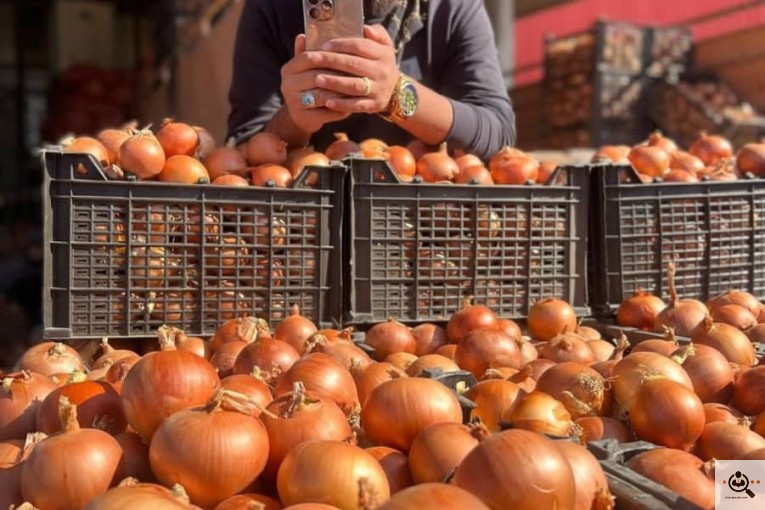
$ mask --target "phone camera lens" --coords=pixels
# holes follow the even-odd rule
[[[321,15],[321,14],[318,8],[315,7],[310,9],[308,13],[310,18],[316,20],[320,19]]]
[[[325,12],[329,12],[333,9],[333,5],[332,1],[328,0],[323,0],[321,4],[321,9]]]

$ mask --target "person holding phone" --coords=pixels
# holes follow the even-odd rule
[[[515,143],[515,118],[499,64],[491,25],[482,0],[246,0],[238,30],[234,58],[234,71],[230,94],[229,133],[239,145],[261,130],[274,132],[294,148],[310,144],[321,151],[334,141],[334,133],[345,132],[353,139],[380,138],[390,144],[405,145],[415,137],[433,146],[446,141],[451,149],[460,149],[486,159],[502,148]],[[364,22],[361,37],[342,37],[308,50],[305,44],[304,2],[309,2],[308,8],[332,9],[335,3],[363,2]]]

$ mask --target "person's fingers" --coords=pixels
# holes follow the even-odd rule
[[[329,91],[348,96],[365,96],[371,94],[373,90],[367,90],[367,84],[363,78],[342,76],[327,75],[322,73],[317,76],[315,80],[316,86]],[[369,81],[371,88],[375,85]]]
[[[317,51],[305,52],[301,57],[308,61],[310,66],[309,69],[325,69],[360,77],[372,75],[375,67],[375,61],[352,55],[331,52]]]
[[[381,25],[365,25],[364,30],[364,37],[371,40],[383,45],[393,47],[393,42],[387,30]]]
[[[298,34],[295,40],[294,49],[295,56],[304,53],[306,50],[306,38],[305,34]]]
[[[380,58],[384,52],[379,43],[368,39],[354,38],[342,38],[329,41],[323,46],[322,50],[332,52],[358,56],[366,59],[375,60]]]
[[[329,100],[336,99],[341,97],[340,95],[334,92],[320,89],[310,89],[312,90],[307,90],[300,93],[301,103],[303,105],[303,97],[309,93],[313,95],[313,108],[312,108],[304,104],[304,109],[309,109],[323,108]]]
[[[378,110],[378,106],[375,100],[371,99],[357,98],[334,98],[326,101],[326,108],[335,112],[354,113],[376,113]]]

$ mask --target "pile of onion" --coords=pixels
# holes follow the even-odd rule
[[[704,304],[699,301],[692,299],[679,299],[676,290],[675,283],[676,267],[674,261],[670,261],[668,265],[668,286],[670,298],[667,307],[663,309],[656,319],[654,326],[654,330],[658,332],[663,332],[665,327],[671,328],[677,335],[689,337],[693,335],[697,328],[708,314],[708,310]]]
[[[674,492],[699,507],[708,510],[713,510],[715,506],[715,490],[713,464],[709,463],[705,464],[701,459],[689,453],[669,448],[658,448],[638,454],[627,462],[627,467]]]
[[[498,325],[498,319],[495,313],[486,306],[473,303],[473,297],[469,296],[463,300],[461,309],[452,314],[446,327],[446,333],[447,337],[451,343],[458,344],[470,333],[475,330],[486,328],[496,328]]]
[[[566,302],[556,298],[548,298],[537,302],[531,308],[528,313],[527,326],[531,335],[535,340],[548,341],[567,330],[574,331],[577,326],[577,321],[576,314],[573,308]]]
[[[414,354],[416,350],[416,340],[410,328],[398,322],[394,318],[390,318],[387,322],[378,323],[369,330],[366,335],[365,343],[374,349],[374,355],[377,360],[384,360],[389,356],[396,353],[402,352]]]
[[[457,164],[448,154],[447,147],[445,143],[440,146],[438,151],[425,154],[419,158],[416,164],[416,174],[422,177],[423,181],[430,183],[436,183],[446,181],[452,181],[459,172],[459,168]]]
[[[660,298],[646,291],[637,291],[634,295],[624,300],[620,305],[617,312],[617,324],[624,327],[633,327],[639,329],[648,331],[653,329],[657,318],[666,305]]]

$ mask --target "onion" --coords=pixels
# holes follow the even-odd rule
[[[501,428],[501,420],[503,415],[509,412],[515,404],[526,393],[517,385],[509,381],[500,379],[489,379],[477,383],[466,392],[465,396],[477,405],[471,411],[471,420],[478,418],[485,427],[492,432],[498,432]]]
[[[387,322],[380,323],[375,325],[367,332],[365,342],[375,350],[374,356],[378,360],[383,360],[393,353],[403,352],[414,354],[416,350],[416,340],[411,330],[406,326],[396,321],[390,317]]]
[[[564,301],[554,298],[548,298],[537,302],[531,308],[528,313],[527,326],[532,337],[537,340],[548,341],[567,330],[574,331],[577,325],[577,321],[575,312],[571,306]]]
[[[654,331],[663,332],[665,327],[672,328],[677,335],[689,337],[692,336],[697,327],[702,323],[708,311],[705,305],[697,300],[689,299],[678,299],[675,284],[676,267],[673,261],[668,264],[668,283],[670,298],[668,305],[660,313],[657,317],[654,326]]]
[[[746,334],[750,340],[755,343],[765,343],[765,324],[760,323],[746,331]]]
[[[330,160],[323,153],[317,152],[306,152],[308,153],[296,156],[289,165],[290,172],[295,180],[306,167],[326,167],[330,165]],[[315,185],[315,176],[306,180],[306,184],[310,186]]]
[[[262,423],[250,415],[247,398],[225,390],[218,390],[206,406],[177,412],[165,420],[156,431],[150,445],[150,458],[152,469],[159,481],[166,485],[179,484],[184,486],[193,503],[208,508],[231,496],[244,490],[253,483],[265,468],[269,448],[268,435]]]
[[[357,388],[359,398],[359,402],[363,405],[371,392],[376,388],[385,382],[395,378],[407,377],[407,373],[403,370],[396,366],[386,362],[379,362],[365,367],[358,365],[350,368]]]
[[[120,147],[131,135],[130,131],[123,129],[104,129],[98,133],[96,137],[103,145],[107,151],[108,157],[108,164],[112,165],[118,163],[118,158]]]
[[[124,358],[117,361],[109,367],[104,377],[104,381],[111,383],[120,394],[122,393],[122,387],[124,380],[129,372],[136,363],[142,359],[137,356],[136,357]]]
[[[652,339],[644,340],[635,345],[631,352],[653,352],[668,357],[672,355],[677,350],[679,346],[673,331],[670,329],[665,330],[665,339]]]
[[[417,326],[411,330],[415,338],[415,355],[420,356],[428,354],[433,354],[440,348],[448,343],[446,331],[439,326],[430,323],[426,323]]]
[[[106,167],[114,163],[108,150],[99,140],[89,137],[83,137],[85,136],[68,140],[63,144],[65,153],[86,153],[91,155],[100,163],[102,167]]]
[[[301,503],[303,504],[291,505],[283,510],[340,510],[339,508],[333,505],[328,505],[321,503]]]
[[[400,146],[389,146],[384,150],[384,155],[398,176],[414,176],[416,172],[416,160],[413,154],[406,147]]]
[[[496,328],[498,325],[498,319],[494,312],[485,306],[472,304],[473,298],[470,296],[463,300],[462,308],[451,316],[446,328],[447,338],[453,343],[459,343],[472,331],[484,328]]]
[[[251,414],[255,417],[260,416],[261,410],[266,408],[270,404],[273,399],[270,388],[263,380],[253,375],[235,374],[227,377],[221,380],[221,388],[238,394],[247,396],[254,405]]]
[[[266,163],[251,169],[250,176],[251,182],[253,186],[264,187],[267,185],[268,181],[272,181],[274,186],[281,188],[286,188],[291,186],[293,181],[293,174],[284,166],[276,164]]]
[[[442,482],[465,458],[480,442],[468,427],[459,423],[435,423],[422,430],[415,438],[409,452],[409,465],[414,483]],[[488,435],[488,430],[481,433]]]
[[[623,327],[637,328],[646,331],[653,329],[656,318],[667,305],[662,300],[649,292],[639,291],[632,296],[622,301],[616,314],[616,323]]]
[[[342,365],[329,355],[321,353],[313,353],[305,356],[297,361],[278,381],[274,393],[277,397],[291,392],[296,382],[302,382],[307,391],[333,400],[349,416],[359,404],[357,391],[352,376]]]
[[[257,494],[239,494],[226,499],[217,505],[214,510],[283,510],[281,504],[269,497]]]
[[[758,324],[757,317],[748,310],[738,305],[731,304],[719,307],[712,311],[712,318],[715,322],[727,324],[733,326],[742,331],[747,330]]]
[[[692,382],[694,391],[703,403],[717,402],[723,404],[729,402],[733,394],[734,384],[734,372],[727,359],[717,350],[708,346],[691,344],[678,349],[671,357],[682,365]]]
[[[729,141],[720,136],[714,135],[709,135],[704,132],[702,132],[699,138],[690,147],[689,152],[700,159],[705,165],[710,166],[715,164],[724,159],[731,157],[733,154],[733,148]]]
[[[438,354],[448,358],[453,359],[456,353],[456,349],[457,345],[455,344],[450,344],[439,347],[434,354]]]
[[[395,378],[380,385],[371,392],[363,405],[361,413],[362,426],[369,439],[381,445],[392,447],[407,453],[414,439],[423,429],[432,424],[442,422],[462,423],[462,410],[455,394],[444,385],[434,380],[421,378]]]
[[[270,479],[275,480],[280,466],[289,452],[306,441],[319,440],[345,440],[351,437],[352,431],[344,413],[332,400],[306,391],[304,385],[299,382],[294,385],[292,392],[284,394],[273,401],[261,417],[269,436],[270,446],[265,474]]]
[[[112,435],[125,431],[127,424],[122,407],[122,401],[120,395],[110,383],[99,381],[85,381],[66,385],[51,392],[37,409],[35,424],[37,431],[50,435],[57,433],[61,430],[61,421],[59,415],[59,404],[61,398],[66,398],[77,407],[80,428],[97,428]]]
[[[455,479],[456,485],[476,495],[490,508],[497,509],[529,510],[574,508],[575,498],[575,481],[569,463],[553,442],[538,434],[523,430],[508,430],[485,439],[469,454],[458,468]]]
[[[158,333],[162,350],[147,354],[130,369],[122,385],[123,408],[128,422],[144,440],[149,441],[163,420],[177,412],[209,402],[219,385],[219,378],[214,369],[207,361],[192,353],[176,350],[172,335],[161,327]]]
[[[765,460],[765,448],[752,451],[742,457],[740,460]]]
[[[564,437],[571,433],[573,424],[570,414],[562,403],[546,393],[535,390],[520,398],[512,408],[503,414],[502,421],[511,424],[513,428],[523,429],[543,434]]]
[[[414,486],[393,495],[390,500],[377,509],[380,510],[420,510],[424,508],[432,507],[441,510],[490,510],[476,496],[458,487],[441,483],[427,483]]]
[[[699,182],[699,178],[694,174],[691,173],[684,170],[672,169],[667,172],[662,178],[664,182],[692,183]]]
[[[188,184],[209,183],[210,179],[209,175],[205,167],[197,160],[189,156],[181,155],[168,157],[162,170],[158,176],[158,181],[173,183]]]
[[[617,363],[623,359],[624,352],[631,346],[626,336],[622,333],[620,337],[616,339],[616,346],[610,358],[605,361],[592,363],[590,366],[599,373],[606,379],[610,380],[613,375],[613,370]]]
[[[27,434],[36,431],[35,421],[37,411],[47,396],[57,388],[56,384],[48,378],[36,373],[24,371],[16,373],[2,375],[0,389],[0,441],[25,438]]]
[[[305,353],[305,344],[312,335],[318,330],[311,320],[300,315],[299,306],[296,304],[291,307],[291,315],[283,320],[277,327],[274,333],[274,337],[289,344],[301,355]]]
[[[243,342],[228,342],[230,343],[223,344],[213,355],[210,360],[210,364],[215,368],[220,378],[224,378],[233,375],[234,367],[239,356],[244,349],[251,345]]]
[[[497,327],[508,335],[517,340],[522,339],[522,333],[520,328],[517,323],[512,320],[500,318],[501,319],[497,319]]]
[[[628,156],[631,150],[630,146],[620,145],[615,146],[607,145],[599,148],[592,157],[591,162],[595,163],[602,159],[613,163],[629,163]]]
[[[43,437],[30,435],[29,438],[36,437],[33,441],[27,440],[26,443],[21,440],[11,440],[0,443],[0,508],[17,508],[11,506],[21,504],[22,500],[20,489],[20,482],[24,461],[28,456],[35,442],[39,442]]]
[[[758,177],[765,177],[765,142],[758,144],[748,144],[743,146],[738,152],[736,160],[737,168],[744,174],[750,173]]]
[[[236,149],[231,147],[219,147],[210,152],[204,159],[203,162],[208,171],[210,179],[215,180],[220,177],[226,175],[241,175],[248,165],[246,160],[242,153]]]
[[[186,510],[199,508],[190,505],[188,496],[183,488],[179,485],[174,486],[172,490],[166,488],[159,485],[147,483],[140,483],[134,479],[129,478],[122,481],[118,487],[109,490],[91,501],[83,510],[131,510],[135,508],[150,508],[154,510]]]
[[[176,336],[176,349],[193,353],[205,359],[209,359],[212,354],[211,345],[204,339],[197,337],[188,337],[185,334]]]
[[[404,489],[413,485],[412,477],[409,466],[409,461],[406,455],[397,450],[386,447],[371,447],[364,450],[374,457],[380,464],[386,474],[390,488],[391,495],[397,493]]]
[[[59,373],[70,373],[80,371],[85,371],[85,366],[82,359],[76,350],[61,343],[46,342],[36,345],[30,348],[23,354],[18,363],[18,369],[22,371],[28,371],[40,374],[44,376],[49,376]]]
[[[603,439],[613,439],[620,443],[628,442],[632,440],[632,435],[624,424],[612,418],[597,416],[589,416],[576,419],[574,429],[582,444]]]
[[[365,158],[377,158],[379,159],[383,157],[384,152],[388,147],[387,143],[379,139],[374,138],[366,139],[359,144],[362,152]]]
[[[517,385],[522,390],[529,393],[535,390],[537,382],[537,378],[535,378],[535,369],[542,369],[546,370],[555,365],[556,363],[552,361],[540,359],[541,360],[535,360],[535,362],[526,364],[515,374],[508,377],[507,380]],[[538,362],[546,362],[550,364],[542,365]]]
[[[672,153],[671,152],[670,169],[682,171],[695,175],[703,170],[705,166],[701,160],[695,156],[687,152],[681,151],[676,151]]]
[[[212,182],[213,185],[227,186],[246,187],[250,186],[250,183],[244,178],[238,175],[230,174],[221,175],[213,179]],[[228,213],[234,214],[237,207],[233,206],[224,206],[223,210]]]
[[[707,464],[692,454],[668,448],[658,448],[638,454],[627,462],[627,467],[674,492],[693,504],[701,508],[711,510],[715,509],[715,487],[713,471],[713,465]]]
[[[233,374],[251,374],[255,368],[259,369],[268,384],[273,384],[299,360],[300,356],[294,348],[285,342],[266,336],[258,336],[257,340],[246,345],[239,354],[234,365]]]
[[[126,478],[134,478],[144,482],[155,482],[155,477],[151,469],[149,457],[149,447],[136,433],[125,431],[115,435],[114,437],[122,449],[122,457],[119,464],[118,473],[115,479],[123,480]]]
[[[598,340],[590,340],[585,342],[592,352],[594,362],[604,362],[610,359],[615,351],[615,346],[611,342],[600,339]]]
[[[595,361],[593,353],[584,338],[574,333],[570,333],[565,331],[546,342],[539,349],[539,353],[541,357],[557,362],[574,361],[589,364]]]
[[[306,353],[318,352],[330,355],[344,367],[349,370],[352,366],[368,367],[374,363],[367,353],[352,342],[343,340],[332,342],[326,340],[325,336],[316,334],[312,338],[307,344]]]
[[[291,505],[308,502],[318,502],[334,505],[343,510],[362,510],[364,506],[359,494],[373,494],[381,501],[387,500],[391,494],[385,471],[374,457],[360,448],[342,442],[321,440],[304,443],[291,451],[284,460],[278,474],[278,490],[281,501],[286,505]]]
[[[405,371],[409,368],[409,366],[417,360],[417,356],[413,354],[409,353],[402,352],[398,352],[390,355],[383,360],[384,361],[393,365]]]
[[[672,448],[688,451],[703,432],[705,416],[702,402],[695,393],[684,385],[661,376],[646,376],[634,395],[629,411],[629,416],[632,428],[639,438]]]
[[[521,358],[521,364],[525,365],[529,363],[538,359],[539,355],[537,350],[530,340],[532,340],[529,337],[521,336],[517,341]]]
[[[120,147],[118,159],[123,170],[133,173],[139,179],[150,179],[154,178],[161,173],[165,165],[166,157],[163,148],[157,139],[151,131],[144,130],[130,136]]]
[[[467,167],[461,170],[459,174],[454,178],[454,182],[457,184],[469,185],[467,184],[475,184],[487,186],[494,184],[494,181],[488,169],[481,164],[481,165]]]
[[[244,318],[230,319],[223,323],[216,331],[211,341],[211,346],[214,351],[218,350],[223,343],[238,341],[249,343],[254,341],[258,337],[270,336],[268,325],[264,320],[253,317],[242,317]]]
[[[360,147],[356,142],[350,141],[346,133],[335,133],[334,135],[336,140],[331,144],[328,147],[325,152],[326,156],[331,160],[338,161],[345,159],[348,155],[362,151]]]
[[[112,363],[111,362],[124,358],[138,356],[134,351],[128,350],[116,350],[108,343],[108,338],[104,337],[100,343],[101,354],[91,366],[92,371],[103,368],[108,364],[107,369]]]
[[[756,316],[759,314],[760,308],[760,304],[756,297],[747,292],[739,291],[729,291],[710,300],[707,304],[709,309],[714,312],[717,309],[726,305],[737,305],[746,309]]]
[[[200,139],[198,132],[192,126],[182,123],[175,122],[171,119],[165,119],[161,127],[157,132],[156,137],[162,147],[167,158],[171,158],[176,155],[195,156],[199,145]]]
[[[727,324],[715,323],[708,315],[693,335],[691,339],[694,344],[699,345],[705,345],[714,348],[721,352],[730,362],[745,366],[753,366],[757,360],[754,346],[746,335],[736,328]]]
[[[732,400],[731,404],[737,409],[746,415],[751,416],[757,415],[765,411],[765,366],[759,366],[746,370],[739,375],[736,381]]]
[[[440,144],[439,151],[424,154],[418,159],[416,165],[416,174],[422,177],[425,182],[431,183],[435,183],[443,181],[451,181],[460,172],[457,163],[448,155],[446,143]]]
[[[665,137],[661,131],[655,130],[657,131],[652,132],[648,138],[647,143],[648,146],[658,147],[664,150],[668,154],[670,155],[678,151],[678,146],[672,139]]]
[[[247,159],[250,165],[255,166],[266,164],[285,165],[287,158],[287,143],[274,134],[269,132],[261,132],[252,136],[247,144]]]
[[[765,447],[765,438],[752,431],[747,426],[717,421],[706,425],[696,447],[695,453],[703,460],[718,459],[729,459],[733,460],[740,459],[751,452]]]
[[[673,360],[659,354],[650,352],[637,352],[625,357],[615,365],[612,376],[614,397],[623,410],[629,410],[632,406],[635,395],[641,385],[643,379],[647,376],[660,375],[679,383],[692,391],[693,387],[692,382],[683,368]]]
[[[412,364],[407,367],[406,372],[409,376],[414,377],[421,376],[424,371],[432,369],[440,370],[444,373],[460,371],[460,367],[452,360],[443,356],[435,354],[430,354],[417,358]]]
[[[68,510],[72,508],[81,508],[94,498],[107,490],[114,480],[122,454],[122,449],[115,439],[105,432],[94,429],[79,429],[76,407],[65,398],[61,398],[60,406],[61,433],[47,438],[36,445],[23,465],[21,479],[21,491],[24,500],[42,509],[49,510]]]
[[[423,155],[437,150],[439,148],[437,146],[426,144],[418,139],[414,139],[407,145],[407,149],[409,149],[415,157],[418,161]]]
[[[735,424],[742,424],[747,418],[738,411],[726,405],[715,403],[704,403],[705,419],[705,423],[707,424],[720,421]]]
[[[554,443],[558,449],[566,458],[571,468],[575,483],[576,502],[572,508],[575,510],[614,509],[615,498],[610,493],[605,474],[598,461],[587,449],[577,444],[567,441],[558,441]]]
[[[670,163],[670,157],[668,153],[659,147],[651,146],[638,146],[632,149],[628,155],[628,159],[638,173],[652,177],[662,177],[669,167]]]
[[[571,415],[575,419],[585,416],[606,415],[610,414],[612,401],[611,393],[606,390],[606,382],[600,374],[585,364],[574,362],[562,362],[546,371],[539,379],[535,390],[543,392],[562,402]]]
[[[536,180],[537,184],[547,184],[550,179],[555,171],[562,162],[558,161],[541,161],[540,164]],[[550,183],[556,185],[561,184],[560,179],[559,179],[554,183]]]
[[[455,354],[455,361],[460,368],[472,372],[478,379],[482,378],[487,369],[499,367],[521,368],[520,351],[516,340],[498,329],[476,329],[466,335],[458,345]]]
[[[536,181],[539,169],[539,162],[532,157],[514,148],[506,147],[499,151],[490,159],[488,167],[494,182],[501,185],[522,185],[529,181]]]

